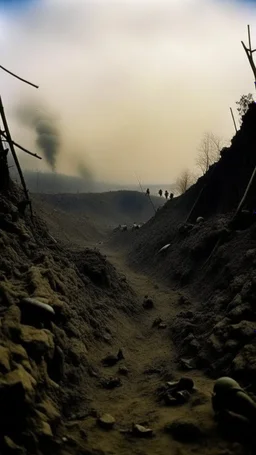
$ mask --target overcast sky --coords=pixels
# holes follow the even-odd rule
[[[198,145],[205,131],[213,132],[230,140],[234,133],[229,107],[236,109],[235,101],[243,94],[254,92],[253,76],[240,40],[247,42],[247,23],[251,24],[252,42],[256,46],[256,2],[205,0],[119,0],[111,2],[107,0],[26,0],[9,2],[0,1],[0,41],[1,65],[40,86],[39,91],[0,71],[1,92],[13,139],[38,152],[35,131],[18,120],[16,113],[17,109],[28,103],[43,105],[57,121],[60,134],[60,152],[57,158],[57,171],[75,175],[79,163],[91,170],[96,179],[126,183],[135,181],[134,172],[138,174],[143,182],[173,182],[184,168],[194,168]],[[21,154],[24,168],[47,169],[47,163],[27,157]],[[12,4],[12,8],[7,8],[6,3]]]

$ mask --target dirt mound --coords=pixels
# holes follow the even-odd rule
[[[229,223],[245,190],[256,164],[255,148],[256,144],[256,105],[252,104],[244,118],[242,127],[232,140],[230,148],[224,149],[220,160],[182,196],[169,202],[137,233],[133,234],[133,247],[129,254],[129,262],[137,269],[144,269],[172,285],[182,289],[183,294],[179,301],[182,311],[173,324],[172,335],[182,355],[193,358],[195,366],[206,368],[211,375],[230,374],[248,383],[255,379],[256,330],[255,289],[256,240],[254,211],[256,183],[254,182],[246,200],[244,208],[250,210],[241,214],[235,225]],[[202,216],[207,221],[199,223],[195,222],[198,216]]]
[[[89,393],[95,373],[94,368],[95,355],[100,357],[105,345],[112,337],[120,312],[125,315],[136,314],[138,306],[136,296],[122,276],[96,251],[85,250],[79,253],[66,252],[48,233],[42,220],[34,216],[33,222],[28,213],[22,217],[18,210],[18,205],[22,195],[15,186],[9,193],[0,193],[0,246],[1,250],[0,267],[0,389],[1,401],[0,420],[1,424],[0,441],[0,450],[2,454],[11,452],[29,454],[56,452],[62,449],[68,431],[63,422],[63,416],[66,420],[74,413],[90,413]]]

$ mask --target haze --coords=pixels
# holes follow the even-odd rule
[[[8,117],[13,139],[35,152],[40,153],[35,131],[19,119],[16,111],[29,103],[44,105],[51,115],[57,117],[60,133],[60,149],[56,159],[56,171],[68,174],[77,174],[78,162],[85,173],[95,179],[120,183],[136,182],[135,172],[143,182],[173,182],[184,168],[194,168],[198,145],[205,131],[210,131],[229,140],[235,132],[228,107],[236,108],[235,102],[243,95],[254,91],[253,76],[240,40],[247,42],[247,24],[251,24],[252,42],[256,48],[256,10],[251,2],[200,0],[135,0],[114,2],[99,0],[43,0],[26,2],[21,6],[8,9],[4,5],[0,10],[0,37],[1,65],[40,86],[39,91],[24,84],[1,71],[1,93]],[[50,169],[45,159],[41,161],[28,157],[22,153],[18,155],[24,168],[44,170]]]

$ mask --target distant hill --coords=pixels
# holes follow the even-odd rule
[[[56,173],[46,172],[40,172],[24,170],[23,171],[27,186],[31,193],[45,193],[49,194],[66,193],[74,193],[101,192],[125,190],[134,191],[140,191],[139,184],[120,184],[95,181],[83,179],[79,177]],[[146,188],[149,187],[152,195],[157,195],[160,188],[164,190],[173,191],[175,185],[162,182],[158,184],[143,184],[143,191],[146,191]],[[12,176],[19,181],[19,180],[15,167],[11,169]]]
[[[76,244],[80,242],[92,242],[101,240],[105,237],[107,233],[120,224],[132,225],[134,222],[139,223],[143,223],[149,220],[155,213],[152,203],[156,209],[164,204],[164,199],[159,197],[151,197],[152,204],[148,197],[144,194],[137,191],[112,191],[114,192],[98,193],[68,194],[33,194],[32,198],[38,213],[45,221],[53,234],[58,238],[64,240],[71,237]]]

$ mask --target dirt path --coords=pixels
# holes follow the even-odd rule
[[[234,444],[226,442],[220,437],[214,421],[211,405],[211,394],[214,383],[197,371],[179,371],[175,362],[175,349],[171,341],[168,327],[171,321],[180,310],[177,306],[177,296],[174,291],[156,283],[149,277],[135,273],[128,268],[119,254],[108,250],[102,245],[101,251],[116,268],[126,275],[128,281],[141,298],[147,294],[155,301],[155,308],[151,310],[144,310],[141,317],[133,320],[121,320],[116,329],[116,339],[120,340],[124,348],[125,358],[121,364],[126,366],[129,371],[128,377],[122,377],[122,386],[112,390],[98,388],[93,392],[92,405],[99,413],[110,413],[116,420],[116,428],[110,431],[101,430],[95,424],[95,418],[88,418],[81,424],[88,437],[88,446],[96,450],[102,450],[104,454],[123,455],[133,454],[142,455],[181,455],[185,454],[214,455],[247,454],[239,444]],[[178,379],[182,376],[187,376],[193,379],[197,390],[192,396],[189,402],[179,407],[168,407],[157,400],[157,389],[173,378]],[[177,419],[193,423],[202,429],[206,436],[200,442],[186,444],[175,441],[170,435],[164,432],[164,427]],[[125,435],[119,430],[131,428],[133,423],[139,423],[154,429],[155,436],[151,439],[140,439]],[[166,329],[151,328],[153,321],[159,315],[167,325]],[[118,373],[118,366],[110,368],[101,368],[104,375],[109,377],[114,376]]]

